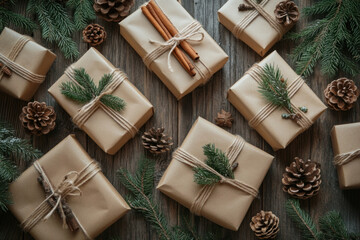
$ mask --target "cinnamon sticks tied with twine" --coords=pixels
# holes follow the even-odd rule
[[[160,8],[155,2],[154,0],[150,0],[150,1],[146,6],[142,6],[141,9],[143,13],[147,18],[150,22],[160,34],[165,41],[167,41],[176,36],[179,32],[165,15]],[[176,58],[182,66],[192,77],[196,75],[194,68],[194,66],[184,52],[177,46],[176,46],[173,53]],[[199,55],[191,46],[186,40],[180,41],[180,45],[185,52],[191,57],[191,59],[195,61],[199,59]]]

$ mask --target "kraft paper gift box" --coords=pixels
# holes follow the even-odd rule
[[[169,50],[156,59],[149,65],[149,69],[154,72],[178,100],[194,90],[198,86],[204,84],[210,79],[212,75],[224,66],[228,59],[227,55],[205,30],[201,27],[200,31],[204,34],[204,39],[199,43],[188,41],[201,58],[197,61],[193,62],[197,73],[193,78],[185,71],[173,55],[171,55],[171,61],[173,72],[169,71],[167,60]],[[161,36],[145,16],[140,9],[139,9],[120,22],[120,33],[142,58],[152,52],[159,47],[159,44],[149,42],[152,41],[163,43],[165,42]],[[157,5],[161,8],[164,13],[179,32],[195,21],[191,15],[175,0],[156,0]],[[198,69],[203,73],[202,75]]]
[[[81,195],[75,196],[66,196],[66,202],[81,226],[86,232],[91,239],[93,239],[125,214],[130,208],[122,197],[100,171],[94,175],[80,187]],[[41,167],[55,190],[63,180],[65,176],[71,172],[75,171],[79,173],[89,164],[94,163],[92,159],[85,151],[73,135],[70,135],[62,141],[40,159],[36,161]],[[10,191],[13,203],[9,207],[11,211],[19,221],[21,223],[30,216],[30,214],[46,199],[44,189],[38,180],[39,173],[32,164],[18,179],[16,179],[10,186]],[[47,221],[41,220],[30,229],[29,233],[37,240],[78,240],[87,239],[81,228],[75,231],[63,228],[63,223],[56,210]],[[94,164],[87,169],[90,173]],[[51,208],[49,203],[45,200],[45,204]]]
[[[286,113],[285,109],[274,107],[268,114],[263,114],[265,110],[269,110],[269,104],[259,91],[259,85],[254,77],[254,67],[247,71],[243,77],[239,80],[229,89],[227,98],[244,117],[249,121],[249,125],[255,129],[271,146],[274,150],[283,149],[294,139],[312,125],[327,108],[304,81],[293,70],[277,52],[274,51],[255,66],[262,68],[267,64],[279,68],[283,77],[287,82],[288,90],[290,87],[293,94],[291,98],[291,103],[295,106],[294,108],[302,117],[301,125],[289,119],[283,119],[281,114]],[[298,108],[304,106],[308,109],[307,113],[300,112]]]
[[[5,27],[0,36],[0,90],[16,98],[28,101],[32,98],[40,85],[45,79],[45,75],[49,70],[56,57],[56,55],[49,50],[36,43],[29,37],[20,34],[10,29]]]
[[[275,27],[257,11],[258,10],[239,11],[238,8],[240,4],[244,4],[249,5],[248,0],[230,0],[218,10],[218,19],[226,28],[234,34],[236,38],[240,39],[261,56],[264,56],[271,47],[283,37],[283,35],[295,24],[291,24],[286,27],[276,22],[274,11],[278,3],[284,0],[262,0],[260,4],[259,4],[263,9],[273,20]],[[256,2],[255,0],[251,0],[252,2]]]
[[[123,126],[116,121],[106,112],[101,108],[97,108],[81,127],[96,143],[102,149],[109,154],[114,154],[129,140],[133,137],[136,132],[153,114],[153,106],[137,88],[126,78],[111,94],[121,98],[125,101],[126,105],[125,109],[119,112],[121,116],[125,119],[127,125]],[[72,68],[84,68],[87,73],[91,76],[97,86],[103,75],[114,71],[115,67],[102,55],[94,48],[90,48],[77,62],[72,65]],[[72,81],[66,73],[60,77],[60,78],[48,91],[72,118],[73,118],[84,105],[76,102],[68,98],[61,93],[61,83]]]
[[[214,185],[213,190],[199,212],[195,213],[204,217],[217,224],[234,231],[238,229],[255,196],[252,195],[225,183],[218,183]],[[192,167],[179,161],[173,157],[172,161],[162,177],[157,187],[161,192],[172,198],[184,206],[190,209],[202,188],[202,186],[194,182],[194,171]],[[193,125],[190,131],[187,135],[180,148],[203,162],[206,158],[203,153],[203,146],[207,144],[213,144],[224,152],[232,145],[235,139],[241,138],[234,135],[200,117],[199,117]],[[235,179],[242,182],[257,192],[273,160],[273,156],[244,141],[244,144],[238,155],[234,155],[235,161],[238,165],[234,172]]]
[[[334,126],[331,132],[331,136],[333,148],[337,170],[340,188],[345,189],[351,189],[360,188],[360,155],[359,151],[360,147],[360,123],[353,123],[349,124],[338,125]],[[340,155],[345,162],[341,163],[337,161],[336,156]],[[345,160],[348,159],[348,161]]]

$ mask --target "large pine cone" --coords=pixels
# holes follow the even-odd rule
[[[297,6],[292,0],[286,0],[277,4],[277,5],[274,11],[277,22],[284,25],[284,26],[288,26],[298,21],[300,16],[298,7]]]
[[[283,185],[283,191],[288,193],[294,197],[301,199],[307,199],[313,196],[317,195],[320,189],[321,182],[321,175],[320,164],[309,160],[305,161],[297,157],[296,157],[294,162],[291,163],[289,167],[286,167],[286,171],[283,175],[282,181]]]
[[[101,25],[97,24],[89,24],[83,31],[83,40],[88,43],[92,46],[95,46],[100,44],[106,39],[107,35],[105,29]]]
[[[354,81],[346,78],[339,78],[339,79],[332,81],[327,87],[324,91],[325,98],[329,107],[337,111],[341,110],[342,111],[346,111],[350,109],[354,106],[354,104],[359,96],[360,92],[359,88],[355,85]]]
[[[173,145],[172,138],[167,136],[164,132],[164,128],[160,128],[154,129],[156,128],[151,128],[149,131],[144,133],[142,137],[143,143],[144,148],[151,152],[151,153],[156,154],[163,153],[169,151],[172,145]]]
[[[129,14],[131,8],[134,4],[134,0],[95,0],[93,6],[94,9],[97,14],[101,17],[107,21],[112,22],[119,22]]]
[[[274,239],[279,231],[279,218],[274,214],[270,211],[264,211],[262,210],[254,216],[252,218],[250,224],[251,229],[253,230],[256,236],[260,239]]]
[[[22,112],[19,117],[21,121],[24,128],[30,133],[37,136],[47,134],[55,128],[56,113],[52,106],[47,106],[45,102],[39,103],[41,102],[33,101],[35,102],[30,102],[22,108]]]

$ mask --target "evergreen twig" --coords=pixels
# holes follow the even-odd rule
[[[13,24],[16,26],[24,29],[29,32],[31,32],[38,27],[37,26],[33,21],[32,21],[28,18],[20,14],[16,13],[12,10],[15,4],[15,1],[11,0],[7,1],[6,0],[2,0],[1,2],[0,0],[0,33],[4,28],[5,27],[11,25],[9,24]]]
[[[316,65],[320,63],[322,72],[332,78],[339,70],[354,76],[359,73],[360,65],[360,5],[358,0],[321,0],[302,10],[302,13],[307,17],[319,17],[298,33],[289,33],[288,38],[300,42],[291,55],[296,65],[296,70],[298,74],[305,76],[310,76],[313,72]]]
[[[67,7],[73,10],[74,10],[73,17],[74,23],[77,30],[81,30],[86,27],[86,26],[90,20],[94,20],[96,17],[95,13],[93,9],[93,1],[91,0],[69,0],[66,4]]]
[[[223,176],[227,178],[233,179],[234,175],[232,170],[232,166],[230,165],[229,160],[224,153],[220,149],[216,148],[214,144],[208,144],[203,147],[204,154],[207,158],[205,161],[205,163]],[[205,169],[201,167],[195,167],[194,170],[194,181],[201,185],[206,185],[218,183],[221,180],[220,177]]]
[[[93,79],[87,73],[84,68],[74,69],[74,78],[77,83],[71,81],[65,82],[61,84],[61,93],[67,97],[79,103],[83,103],[84,104],[89,102],[93,99],[98,96],[104,91],[105,87],[113,81],[112,75],[108,74],[104,74],[102,78],[100,79],[98,88],[95,84]],[[121,111],[125,108],[126,104],[124,100],[114,95],[106,94],[100,100],[103,104],[117,111]]]

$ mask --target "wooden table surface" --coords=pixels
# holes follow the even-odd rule
[[[190,14],[200,21],[208,32],[229,55],[229,60],[222,70],[216,73],[204,87],[200,87],[178,102],[154,73],[147,70],[141,59],[125,40],[120,36],[118,24],[106,22],[99,18],[95,21],[105,27],[109,38],[97,49],[116,66],[124,70],[128,75],[131,82],[148,98],[155,108],[155,115],[139,130],[142,132],[154,126],[159,127],[163,126],[174,140],[174,148],[181,144],[196,118],[200,116],[213,122],[217,112],[222,108],[228,110],[234,115],[235,121],[229,132],[240,135],[248,142],[275,156],[275,159],[260,189],[260,199],[254,200],[239,230],[235,232],[219,228],[223,239],[256,239],[249,226],[250,218],[262,209],[273,211],[280,219],[280,228],[279,239],[294,240],[300,239],[300,233],[286,214],[284,205],[289,196],[282,191],[281,177],[285,167],[297,156],[305,159],[309,158],[321,163],[323,181],[319,195],[309,200],[300,202],[302,206],[315,220],[329,210],[339,210],[349,229],[360,232],[360,190],[343,191],[339,189],[336,170],[332,163],[333,154],[330,137],[330,130],[334,125],[360,121],[360,109],[358,103],[353,110],[343,113],[327,110],[311,128],[297,138],[284,150],[274,152],[258,133],[250,128],[244,118],[226,99],[227,89],[237,81],[252,64],[262,59],[245,44],[236,38],[217,21],[217,11],[227,0],[183,0],[183,5]],[[25,134],[18,117],[26,102],[14,99],[2,93],[0,95],[0,117],[9,122],[16,128],[19,136],[30,139],[34,146],[46,153],[69,134],[74,133],[88,153],[102,164],[104,174],[123,196],[128,193],[115,176],[116,170],[121,167],[134,171],[140,157],[144,152],[139,135],[132,139],[114,156],[107,155],[83,132],[73,125],[68,115],[46,91],[62,74],[71,61],[66,60],[56,46],[45,42],[41,39],[40,32],[36,31],[33,36],[36,41],[53,50],[58,56],[47,76],[46,80],[35,95],[33,100],[42,101],[55,107],[57,114],[57,128],[47,136],[33,137]],[[130,212],[104,232],[98,239],[107,239],[115,235],[128,240],[157,239],[155,232],[144,220],[142,216],[134,212]],[[0,213],[0,225],[3,233],[0,238],[10,240],[31,239],[30,235],[23,233],[11,213]],[[188,210],[159,192],[155,190],[155,197],[158,204],[172,225],[176,225],[180,220],[180,215]],[[332,79],[322,76],[317,69],[315,74],[307,79],[310,87],[324,101],[323,90]],[[191,219],[202,233],[217,230],[217,226],[204,218],[191,216]],[[276,49],[283,58],[290,62],[288,55],[295,46],[291,41],[280,41],[270,52]],[[162,157],[156,166],[156,184],[169,163],[171,154]],[[74,37],[78,44],[81,55],[90,47],[81,40],[81,32],[77,32]],[[26,3],[22,0],[17,6],[17,12],[25,13]],[[300,8],[310,5],[313,1],[308,0],[297,0]],[[293,30],[297,31],[303,28],[307,19],[302,19]],[[137,0],[136,8],[146,1]],[[23,171],[26,167],[23,162],[19,164]],[[355,82],[360,85],[359,77]]]

